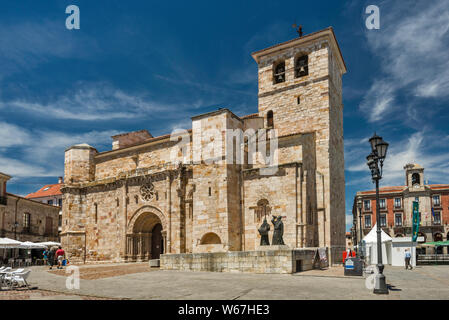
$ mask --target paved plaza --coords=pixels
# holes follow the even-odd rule
[[[28,283],[39,289],[30,291],[20,290],[0,292],[0,299],[144,299],[179,299],[183,300],[202,299],[232,300],[237,299],[272,299],[276,300],[291,299],[322,299],[326,300],[333,299],[449,299],[449,266],[422,266],[408,271],[398,267],[386,267],[385,274],[391,290],[389,295],[374,295],[365,285],[365,277],[344,277],[342,267],[334,267],[327,270],[314,270],[288,275],[197,272],[165,271],[151,268],[146,264],[113,264],[80,266],[80,289],[70,290],[66,288],[67,277],[64,270],[55,270],[49,271],[47,267],[33,267]]]

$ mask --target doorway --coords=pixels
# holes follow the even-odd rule
[[[151,259],[159,259],[160,255],[164,253],[164,246],[162,234],[162,226],[159,222],[153,227],[152,232],[152,238],[151,242],[152,246],[151,253]]]

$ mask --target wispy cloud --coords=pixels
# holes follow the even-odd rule
[[[32,112],[32,113],[50,118],[73,120],[95,121],[99,120],[128,119],[146,117],[152,112],[156,111],[160,112],[173,110],[174,106],[158,103],[150,100],[143,95],[131,95],[106,84],[98,83],[92,84],[84,84],[75,89],[73,93],[64,94],[54,100],[47,103],[36,102],[36,100],[17,100],[0,102],[0,108],[16,108]]]
[[[63,24],[53,21],[46,20],[38,22],[28,22],[13,24],[0,23],[0,77],[19,71],[27,70],[47,61],[53,58],[74,58],[81,59],[94,54],[99,51],[96,41],[85,35],[81,36],[68,32]]]
[[[380,7],[381,13],[381,23],[380,30],[366,30],[366,37],[372,53],[381,58],[381,69],[375,77],[371,87],[360,105],[361,110],[365,112],[370,122],[374,122],[383,119],[402,105],[396,102],[400,91],[407,96],[407,106],[403,109],[411,116],[416,113],[408,108],[423,108],[415,98],[447,98],[449,94],[449,7],[446,0],[436,0],[430,5],[424,2],[415,2],[407,4],[396,2],[383,2]]]
[[[436,183],[447,183],[449,180],[449,152],[441,152],[440,147],[441,138],[438,138],[439,134],[426,130],[422,130],[415,133],[403,140],[395,141],[394,143],[390,143],[390,147],[384,164],[382,185],[404,185],[405,181],[404,171],[403,167],[408,163],[417,163],[424,167],[426,171],[425,175],[427,180]],[[364,177],[358,177],[352,180],[347,180],[347,185],[355,185],[360,183],[369,182],[370,176],[365,159],[354,157],[349,158],[345,155],[348,161],[346,169],[349,173],[356,172],[360,174],[364,173]],[[355,146],[349,153],[365,154],[359,149]]]

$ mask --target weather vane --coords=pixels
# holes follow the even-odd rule
[[[292,26],[296,31],[298,33],[299,37],[302,37],[303,35],[302,29],[302,25],[297,26],[296,22],[295,24],[292,25]]]

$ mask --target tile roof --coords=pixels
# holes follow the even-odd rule
[[[45,197],[53,196],[62,195],[62,192],[60,190],[62,184],[52,184],[50,185],[46,185],[44,186],[36,192],[26,195],[25,198],[30,199]]]

